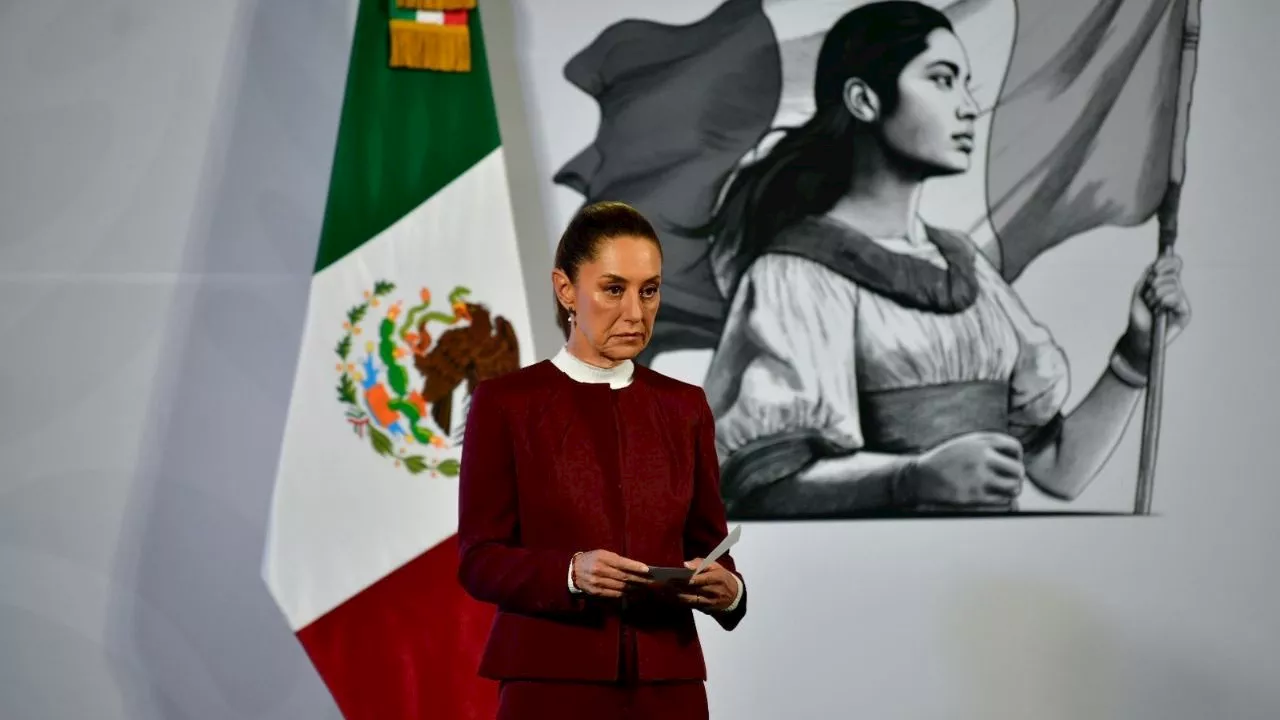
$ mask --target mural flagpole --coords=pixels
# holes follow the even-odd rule
[[[1200,34],[1200,0],[1187,0],[1183,34],[1179,90],[1172,139],[1169,183],[1157,213],[1159,228],[1158,255],[1162,257],[1173,253],[1178,231],[1178,210],[1185,172],[1186,148]],[[1161,311],[1154,314],[1148,388],[1145,399],[1145,408],[1134,513],[1138,515],[1150,515],[1161,416],[1168,321],[1167,312]]]

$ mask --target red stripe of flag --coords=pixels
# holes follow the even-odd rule
[[[297,636],[346,720],[418,720],[425,718],[476,720],[494,718],[497,707],[497,684],[476,674],[495,610],[470,598],[457,582],[457,543],[455,535],[412,560],[297,632]]]

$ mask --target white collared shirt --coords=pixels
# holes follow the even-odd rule
[[[592,365],[580,359],[568,351],[566,345],[550,360],[555,366],[575,381],[585,383],[608,383],[612,389],[618,389],[629,386],[634,376],[634,364],[632,360],[626,360],[611,368],[606,368]]]

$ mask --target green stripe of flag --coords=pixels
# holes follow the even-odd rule
[[[389,0],[360,0],[336,149],[315,269],[317,273],[374,237],[501,145],[478,10],[469,11],[473,70],[463,73],[389,68]]]
[[[417,11],[410,9],[402,9],[397,5],[396,0],[387,0],[387,5],[389,12],[389,17],[392,19],[416,21]]]

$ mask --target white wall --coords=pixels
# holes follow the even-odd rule
[[[266,512],[296,355],[333,148],[353,15],[349,0],[245,2],[60,2],[0,4],[0,385],[0,717],[7,719],[337,718],[332,702],[263,588],[259,572]]]
[[[258,573],[266,511],[301,328],[341,97],[354,0],[45,2],[0,4],[0,565],[0,717],[5,719],[336,718],[338,714],[261,585]],[[703,623],[715,718],[1272,718],[1280,716],[1274,599],[1280,590],[1275,513],[1280,497],[1271,455],[1278,341],[1270,294],[1280,257],[1268,211],[1279,180],[1268,77],[1280,8],[1265,0],[1207,3],[1181,245],[1196,320],[1171,357],[1155,518],[748,525],[737,553],[754,593],[747,622],[732,635]],[[1096,234],[1033,271],[1022,284],[1027,298],[1089,372],[1102,361],[1095,327],[1114,328],[1118,286],[1148,257],[1146,248],[1117,247]],[[512,0],[483,0],[528,283],[544,282],[555,222],[540,188],[550,169],[536,157],[520,70],[521,37]],[[544,356],[559,340],[535,293],[535,343]],[[1078,312],[1063,306],[1066,284],[1086,280],[1094,297]],[[1129,474],[1137,444],[1128,441],[1115,461]]]

